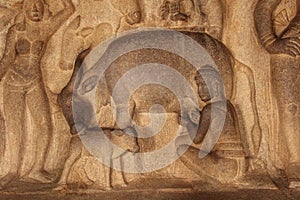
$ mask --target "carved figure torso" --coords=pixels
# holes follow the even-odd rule
[[[242,143],[239,127],[237,121],[237,117],[233,105],[227,99],[227,110],[224,110],[223,106],[216,102],[217,103],[210,103],[205,106],[201,112],[201,116],[200,121],[198,132],[194,140],[196,144],[201,142],[200,140],[207,134],[211,123],[213,126],[213,121],[220,121],[215,119],[211,119],[211,111],[213,104],[216,110],[216,112],[221,114],[216,116],[222,116],[226,111],[226,117],[223,129],[219,139],[213,150],[219,157],[227,157],[225,158],[234,157],[241,157],[245,156],[244,147]]]
[[[42,38],[37,36],[36,39],[27,35],[26,27],[20,25],[15,27],[16,37],[16,41],[14,46],[15,50],[15,58],[12,62],[12,67],[11,65],[7,74],[7,83],[12,85],[19,86],[29,84],[38,79],[42,77],[40,66],[40,62],[45,50],[46,42]],[[40,36],[42,34],[36,33]]]

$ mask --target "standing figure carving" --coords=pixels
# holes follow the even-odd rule
[[[289,159],[287,162],[286,171],[288,178],[290,187],[300,187],[300,121],[300,77],[300,36],[299,31],[300,17],[300,0],[293,1],[269,0],[260,0],[257,5],[255,12],[255,19],[257,32],[262,44],[271,55],[271,75],[272,91],[275,102],[275,107],[277,107],[278,121],[273,124],[278,124],[277,133],[283,135],[287,144]],[[289,14],[288,4],[294,5],[294,15]],[[286,7],[281,9],[277,15],[276,12],[282,4]]]
[[[44,170],[44,165],[46,156],[48,149],[48,145],[52,132],[52,128],[49,103],[45,90],[44,82],[40,62],[44,55],[48,40],[73,13],[75,9],[71,0],[61,0],[65,8],[54,15],[50,15],[48,20],[44,18],[47,11],[47,6],[43,0],[25,0],[23,3],[23,22],[13,25],[8,32],[5,51],[0,63],[0,80],[3,79],[4,85],[4,113],[6,121],[7,132],[6,135],[10,160],[9,173],[0,180],[2,187],[19,176],[19,172],[23,156],[22,145],[26,139],[33,136],[26,130],[25,121],[26,106],[28,108],[34,127],[34,134],[36,134],[37,141],[31,144],[35,152],[34,164],[28,175],[23,179],[38,182],[50,182],[48,175]]]

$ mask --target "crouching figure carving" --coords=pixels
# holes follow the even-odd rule
[[[188,134],[184,134],[178,138],[176,142],[178,146],[177,151],[179,155],[182,155],[180,159],[186,167],[193,171],[205,180],[224,183],[233,181],[244,175],[247,169],[245,146],[241,136],[236,113],[234,108],[230,101],[225,99],[224,90],[219,73],[211,66],[206,65],[199,69],[199,73],[195,76],[195,80],[198,87],[198,92],[201,99],[206,104],[200,113],[199,126],[196,123],[193,116],[189,115],[187,117],[188,122],[186,126]],[[225,114],[226,116],[225,123],[220,136],[212,150],[206,149],[206,147],[215,144],[202,144],[203,142],[208,141],[208,143],[212,142],[214,139],[203,140],[206,137],[216,137],[216,133],[213,132],[217,130],[216,126],[219,126],[220,116]],[[193,143],[197,146],[201,144],[205,147],[200,149],[193,146],[187,146],[184,141],[187,141],[193,137]],[[212,107],[216,108],[218,114],[214,115],[215,119],[212,118]],[[207,82],[199,75],[206,76]],[[226,101],[226,107],[224,104]]]

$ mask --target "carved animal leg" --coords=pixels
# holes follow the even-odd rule
[[[112,163],[115,161],[118,169],[113,169],[114,165],[112,164],[112,168],[111,169],[112,173],[111,174],[113,179],[112,180],[112,188],[116,187],[114,186],[122,187],[126,187],[127,185],[127,183],[123,169],[123,163],[122,154],[121,156],[113,159]]]
[[[106,163],[110,165],[108,166],[104,165],[105,175],[105,190],[111,190],[112,188],[112,175],[113,167],[113,163],[111,159],[111,156],[107,155],[109,156],[104,156],[103,159],[103,163]]]
[[[124,161],[122,155],[119,159],[121,168],[121,172],[120,172],[122,176],[123,184],[121,185],[126,186],[128,185],[128,182],[125,176],[124,169]]]

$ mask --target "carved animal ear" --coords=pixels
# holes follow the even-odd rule
[[[81,16],[78,16],[69,24],[68,29],[74,30],[74,31],[78,29],[80,25],[81,21]]]
[[[78,35],[79,35],[84,38],[85,38],[89,36],[94,32],[94,28],[88,27],[87,28],[83,28],[83,29],[79,31]]]
[[[92,76],[83,83],[82,86],[80,93],[85,94],[91,91],[96,87],[98,78],[97,76]]]

